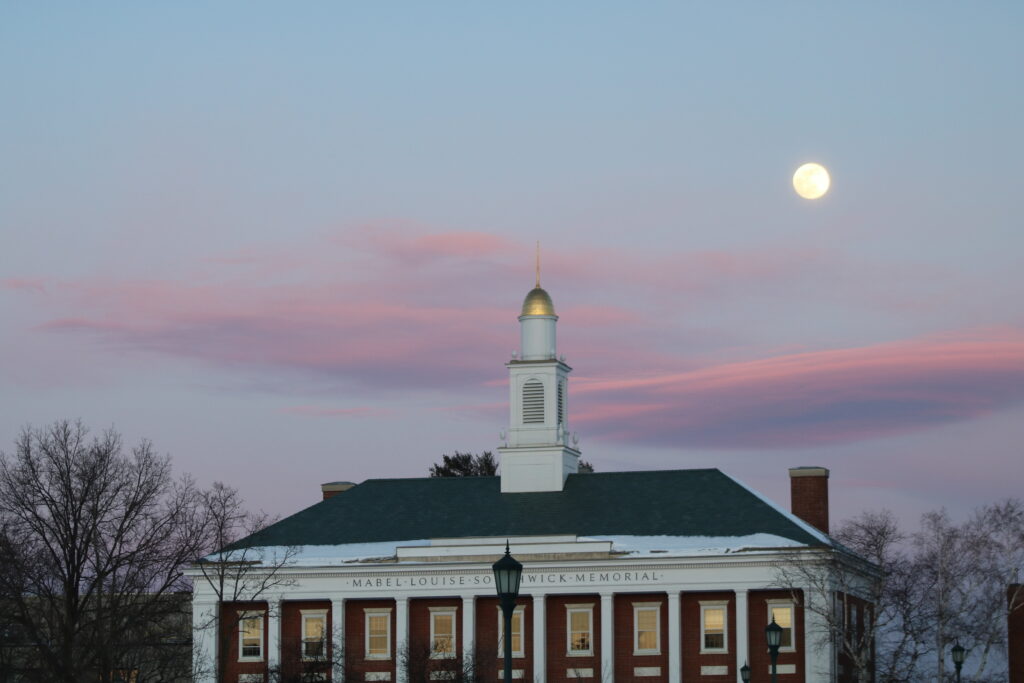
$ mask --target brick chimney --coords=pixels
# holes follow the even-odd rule
[[[829,470],[822,467],[804,467],[789,468],[789,473],[791,480],[791,510],[793,514],[826,534],[829,532],[829,517],[828,486]]]
[[[346,481],[340,481],[321,484],[323,500],[325,500],[354,487],[354,483]]]

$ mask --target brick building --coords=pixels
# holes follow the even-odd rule
[[[246,569],[227,603],[195,569],[194,623],[220,623],[196,636],[195,653],[210,681],[219,657],[222,681],[308,680],[395,681],[463,680],[471,669],[479,680],[499,680],[502,630],[490,567],[508,544],[525,568],[511,635],[516,679],[538,683],[566,681],[680,683],[736,682],[745,662],[752,668],[754,682],[767,680],[770,665],[763,631],[772,618],[785,630],[778,663],[779,683],[812,683],[846,680],[830,618],[807,604],[835,599],[797,586],[779,588],[779,566],[815,566],[846,553],[828,537],[828,470],[811,467],[791,468],[792,514],[718,469],[589,473],[576,472],[580,453],[568,427],[568,364],[556,355],[554,305],[539,283],[525,299],[521,315],[521,350],[506,364],[510,377],[510,422],[502,445],[499,477],[389,479],[324,484],[321,501],[242,541],[227,558]],[[863,628],[871,607],[850,596],[843,628]],[[274,581],[253,580],[274,568]]]

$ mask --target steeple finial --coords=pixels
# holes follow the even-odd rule
[[[540,289],[540,244],[539,239],[536,244],[536,287]]]

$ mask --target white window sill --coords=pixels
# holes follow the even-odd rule
[[[429,658],[433,660],[448,660],[456,658],[454,653],[447,653],[445,654],[431,654]]]
[[[566,656],[571,657],[593,657],[594,655],[593,651],[585,652],[580,651],[576,652],[571,651],[566,653]]]
[[[259,663],[264,661],[262,655],[257,657],[239,657],[237,662],[244,663]]]
[[[633,655],[636,656],[654,656],[661,655],[661,650],[634,650]]]
[[[365,657],[366,660],[382,661],[386,661],[391,659],[390,655],[374,654],[367,654]]]
[[[705,655],[725,655],[729,654],[728,649],[725,648],[721,649],[701,649],[698,654]]]

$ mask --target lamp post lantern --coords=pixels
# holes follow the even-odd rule
[[[775,621],[773,616],[771,623],[765,629],[767,643],[769,650],[771,661],[771,679],[772,683],[777,683],[777,661],[783,630]]]
[[[751,679],[751,670],[748,664],[745,662],[744,666],[740,668],[740,676],[742,683],[749,683]]]
[[[961,646],[957,640],[955,645],[951,649],[951,655],[956,671],[956,679],[957,683],[960,683],[961,677],[961,670],[966,657],[966,649]]]
[[[519,590],[523,565],[511,556],[507,541],[505,555],[492,565],[495,580],[495,584],[503,615],[504,669],[504,683],[512,683],[512,619]]]

